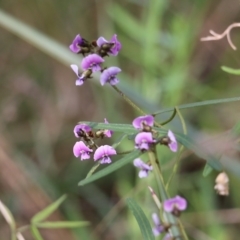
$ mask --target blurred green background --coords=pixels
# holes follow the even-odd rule
[[[69,67],[70,63],[80,63],[80,59],[73,56],[67,48],[78,32],[86,39],[92,40],[102,36],[109,40],[115,32],[123,46],[119,56],[107,60],[107,64],[118,66],[122,69],[120,86],[131,98],[148,112],[186,103],[206,100],[239,96],[239,77],[225,73],[219,68],[223,65],[235,68],[240,66],[239,50],[233,51],[225,39],[214,42],[201,42],[200,38],[208,35],[208,31],[212,29],[218,33],[223,32],[231,23],[240,21],[240,6],[237,0],[209,1],[205,0],[183,1],[153,0],[90,0],[86,1],[6,0],[1,2],[1,9],[21,21],[48,37],[42,39],[37,34],[28,32],[15,25],[21,37],[14,35],[8,26],[3,27],[3,15],[0,11],[0,24],[1,28],[0,41],[1,54],[0,77],[0,198],[11,210],[19,226],[27,225],[32,216],[66,192],[69,196],[58,212],[51,217],[52,220],[87,220],[91,222],[91,227],[72,230],[41,230],[44,240],[66,239],[70,240],[79,239],[107,240],[124,239],[141,239],[141,233],[133,216],[126,207],[125,198],[131,196],[139,203],[148,217],[156,210],[147,187],[153,184],[153,176],[140,180],[133,166],[129,165],[119,171],[85,187],[78,187],[77,183],[86,176],[93,163],[89,161],[81,162],[73,157],[72,148],[76,140],[73,134],[73,128],[78,121],[89,121],[102,122],[105,117],[111,122],[131,123],[133,118],[138,115],[109,87],[101,87],[97,78],[89,81],[82,87],[75,87],[76,76]],[[185,226],[190,239],[205,240],[220,240],[239,239],[240,211],[239,175],[228,172],[230,179],[230,197],[218,197],[213,188],[217,172],[212,172],[206,179],[202,175],[204,161],[185,150],[178,175],[173,179],[169,192],[173,195],[177,193],[186,197],[189,204],[188,210],[182,217]],[[237,146],[228,132],[239,120],[239,102],[234,103],[189,109],[182,111],[191,135],[198,141],[218,154],[222,152],[237,159],[239,158]],[[159,148],[165,176],[170,174],[175,156],[165,149]],[[0,216],[0,240],[10,239],[9,228],[4,219]],[[234,44],[240,49],[240,39],[239,28],[231,33]],[[183,132],[177,119],[171,127],[174,131]],[[34,47],[30,42],[31,36],[40,42],[38,47]],[[125,142],[119,150],[129,149],[129,142]],[[28,231],[23,233],[27,240],[33,239]],[[163,122],[170,115],[164,114],[158,118]],[[56,42],[48,42],[48,38]]]

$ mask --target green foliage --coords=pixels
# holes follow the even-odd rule
[[[155,238],[153,235],[152,229],[148,219],[141,208],[140,207],[137,203],[137,202],[130,198],[126,199],[127,204],[129,208],[132,212],[133,213],[135,218],[138,223],[140,229],[144,240],[154,240]]]

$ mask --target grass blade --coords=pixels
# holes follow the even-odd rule
[[[33,223],[37,223],[44,220],[56,210],[62,203],[66,198],[66,195],[64,195],[57,200],[41,211],[34,216],[31,221]]]
[[[234,69],[224,66],[222,66],[221,69],[226,72],[232,74],[236,75],[240,75],[240,69]]]

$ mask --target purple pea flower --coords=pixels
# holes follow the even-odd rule
[[[154,167],[150,166],[144,162],[139,158],[135,159],[133,163],[135,167],[142,169],[139,172],[139,178],[144,178],[148,176],[149,171],[151,171],[154,169],[152,168]]]
[[[152,229],[154,236],[158,236],[159,235],[165,231],[164,227],[160,222],[160,220],[157,214],[155,212],[154,214],[153,212],[152,217],[155,227]]]
[[[84,142],[83,141],[80,141],[76,142],[73,148],[73,152],[76,158],[80,157],[81,160],[85,160],[90,158],[90,152],[94,151],[93,150],[86,146]]]
[[[116,155],[117,154],[115,149],[112,147],[108,145],[103,145],[105,146],[101,146],[98,148],[97,149],[94,154],[94,161],[100,160],[100,163],[103,164],[111,163],[112,162],[109,156],[114,155]]]
[[[148,150],[149,149],[149,145],[154,142],[156,141],[153,140],[152,133],[148,132],[141,132],[136,135],[135,140],[136,148],[137,148],[141,150],[146,149],[144,150]]]
[[[85,70],[91,69],[93,73],[94,72],[102,70],[101,69],[101,68],[100,64],[105,61],[104,60],[103,58],[96,54],[91,54],[89,55],[82,60],[81,65],[82,69]]]
[[[173,239],[169,233],[168,233],[164,236],[163,240],[173,240]]]
[[[88,69],[81,74],[79,74],[79,69],[77,65],[73,64],[71,65],[70,66],[77,76],[78,78],[75,82],[76,86],[80,86],[84,84],[82,83],[84,83],[86,79],[91,77],[92,71],[91,69]]]
[[[100,79],[100,82],[102,86],[108,82],[111,85],[115,85],[120,82],[119,81],[117,77],[116,76],[120,71],[121,73],[121,69],[117,67],[110,67],[106,69],[102,72]]]
[[[80,136],[84,133],[92,132],[91,131],[91,127],[86,124],[79,124],[75,126],[73,131],[76,137],[79,138],[79,136]]]
[[[178,144],[176,140],[175,136],[171,130],[169,130],[168,133],[169,142],[168,145],[171,151],[173,152],[177,152],[178,146]]]
[[[185,210],[187,207],[187,203],[186,199],[183,198],[177,195],[176,197],[172,198],[169,199],[164,201],[163,205],[163,209],[167,212],[170,212],[176,216],[179,216],[181,211]]]
[[[151,115],[148,115],[144,116],[140,116],[134,119],[132,123],[132,126],[133,124],[134,128],[139,129],[143,129],[145,125],[146,126],[150,126],[152,127],[154,123],[154,117]]]
[[[80,35],[79,33],[74,39],[72,43],[69,47],[71,51],[75,53],[79,53],[81,50],[81,45],[82,45],[84,44],[84,40]]]
[[[97,44],[99,48],[101,48],[106,49],[108,53],[114,56],[118,55],[118,53],[121,49],[121,43],[117,40],[117,36],[115,33],[110,41],[108,41],[103,37],[99,37],[97,41]]]
[[[107,137],[110,138],[112,136],[113,132],[112,130],[106,130],[108,129],[104,130],[103,134]],[[105,124],[109,124],[109,123],[105,117],[104,120]]]

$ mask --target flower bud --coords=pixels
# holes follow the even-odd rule
[[[221,172],[217,177],[215,181],[216,185],[215,184],[214,188],[220,196],[221,195],[225,196],[229,195],[229,179],[226,173],[225,172]]]

